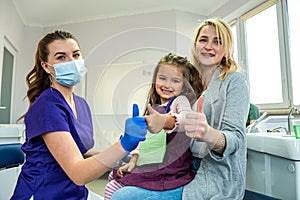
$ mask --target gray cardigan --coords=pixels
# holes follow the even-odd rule
[[[207,150],[205,142],[191,142],[191,148],[195,157],[203,157],[195,179],[184,187],[182,200],[200,200],[205,199],[216,200],[225,199],[236,200],[243,199],[245,189],[246,169],[246,154],[247,150],[246,145],[246,123],[249,107],[249,92],[247,83],[241,73],[237,72],[229,74],[225,80],[218,79],[221,67],[219,67],[215,72],[204,95],[205,99],[203,108],[207,118],[208,123],[214,128],[221,131],[224,135],[226,139],[226,147],[222,157],[211,151],[203,155],[203,149]]]

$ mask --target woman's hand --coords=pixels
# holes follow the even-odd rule
[[[146,120],[144,117],[140,117],[139,114],[139,110],[137,104],[133,104],[133,114],[131,118],[127,118],[125,122],[125,128],[124,135],[120,137],[120,142],[122,146],[125,151],[130,152],[135,149],[138,145],[140,141],[144,141],[146,139],[147,129],[147,125]]]
[[[184,126],[186,131],[186,135],[192,138],[195,138],[195,140],[200,141],[204,141],[205,143],[205,140],[209,126],[207,122],[205,114],[203,112],[203,108],[204,96],[201,96],[198,101],[197,108],[197,112],[192,112],[188,113],[185,115]]]
[[[225,141],[224,135],[219,131],[212,128],[207,122],[205,114],[203,112],[204,95],[198,98],[197,108],[197,112],[191,112],[186,114],[186,117],[184,121],[184,126],[186,131],[186,135],[200,142],[206,142],[208,145],[209,149],[216,150],[219,152],[223,152],[223,151],[225,147],[224,141]]]

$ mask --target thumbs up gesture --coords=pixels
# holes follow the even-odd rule
[[[200,96],[198,100],[197,107],[197,112],[193,112],[187,113],[184,122],[184,127],[186,131],[186,135],[192,138],[194,138],[198,141],[205,141],[206,136],[209,126],[207,122],[205,114],[204,115],[203,110],[204,96]]]
[[[168,114],[162,114],[153,109],[150,104],[147,105],[147,109],[150,115],[146,116],[146,120],[148,125],[148,130],[152,133],[157,133],[163,129],[166,121],[167,115]]]
[[[139,143],[140,141],[144,141],[147,133],[147,124],[145,118],[139,116],[139,110],[137,104],[133,104],[133,106],[132,117],[127,119],[125,123],[125,128],[124,135],[120,137],[120,140],[121,144],[125,151],[129,152],[135,149]]]

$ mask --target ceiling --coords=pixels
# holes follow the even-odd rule
[[[32,26],[45,27],[64,24],[107,18],[129,15],[145,13],[168,10],[179,10],[196,14],[203,16],[209,16],[232,0],[12,0],[12,1],[25,25]]]

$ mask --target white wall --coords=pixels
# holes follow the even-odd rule
[[[97,142],[96,147],[104,147],[117,139],[124,127],[124,119],[130,114],[131,108],[133,102],[138,103],[141,109],[140,113],[144,112],[143,111],[148,90],[152,77],[152,71],[163,54],[170,52],[175,52],[187,57],[190,57],[191,40],[198,16],[178,11],[172,10],[170,11],[158,12],[113,18],[105,20],[99,20],[81,23],[70,24],[46,28],[45,32],[61,29],[74,33],[80,42],[81,48],[85,56],[87,67],[89,70],[85,85],[87,89],[80,86],[76,88],[78,93],[85,96],[93,112],[94,126]],[[115,135],[109,138],[106,136],[115,133]],[[103,86],[104,78],[107,83]]]
[[[0,77],[2,77],[3,48],[4,44],[4,40],[8,40],[9,43],[14,47],[17,52],[14,71],[14,78],[12,86],[13,87],[12,118],[12,123],[15,123],[18,117],[19,117],[26,111],[27,103],[21,101],[25,95],[26,87],[24,80],[25,75],[28,71],[30,69],[29,65],[32,65],[33,55],[34,38],[36,37],[35,31],[30,30],[30,33],[27,32],[27,28],[25,27],[16,10],[14,6],[10,0],[1,0],[0,3],[0,61],[1,65],[0,70]],[[40,28],[36,30],[41,30]]]
[[[37,44],[40,39],[44,34],[55,30],[60,29],[72,32],[79,40],[89,71],[87,76],[87,80],[76,88],[76,93],[86,98],[94,114],[94,120],[95,130],[97,133],[103,129],[117,129],[122,132],[124,118],[129,114],[133,99],[138,99],[139,105],[143,108],[142,97],[148,87],[143,88],[138,84],[134,84],[142,80],[149,82],[152,76],[151,72],[162,55],[168,52],[174,52],[190,58],[190,49],[192,45],[193,36],[198,24],[198,20],[207,17],[176,10],[149,13],[99,20],[55,26],[46,28],[25,26],[19,16],[14,6],[10,0],[0,0],[0,63],[2,64],[4,37],[6,37],[16,49],[18,53],[16,63],[13,87],[12,124],[26,111],[28,106],[27,99],[23,100],[27,90],[25,79],[26,74],[31,70],[34,64],[34,56]],[[106,94],[99,91],[104,77],[107,77],[108,69],[113,66],[118,66],[121,71],[122,65],[127,66],[134,64],[133,70],[129,70],[117,73],[119,77],[114,79],[119,79],[118,83],[112,83],[113,86],[110,98],[106,98]],[[233,0],[213,13],[211,17],[223,17],[229,14],[239,7],[249,1],[246,0]],[[99,110],[99,104],[112,106],[108,114],[106,111],[101,114],[101,109]],[[2,67],[0,67],[0,78],[2,71]],[[264,0],[255,0],[256,3]],[[107,141],[103,141],[101,144],[107,143]],[[106,84],[109,88],[110,83]],[[136,91],[136,93],[132,92],[127,91]],[[123,96],[119,97],[119,93]]]
[[[16,62],[13,101],[12,122],[14,122],[27,110],[27,102],[21,100],[26,94],[25,76],[34,64],[34,55],[37,42],[45,33],[58,29],[62,29],[70,31],[76,35],[81,44],[82,50],[85,55],[89,65],[94,66],[97,64],[105,64],[115,62],[124,63],[140,61],[148,63],[158,61],[162,52],[173,51],[188,57],[190,56],[190,51],[191,41],[194,31],[197,26],[197,20],[205,18],[205,16],[197,15],[174,10],[119,17],[102,20],[97,20],[81,23],[76,23],[45,28],[25,26],[19,16],[13,4],[10,0],[0,0],[0,63],[2,64],[4,36],[8,38],[18,52],[18,56]],[[212,16],[224,17],[247,2],[247,0],[234,0],[212,13]],[[151,52],[133,48],[137,46],[141,47],[146,40],[150,45],[153,40],[152,46],[147,46],[152,50]],[[128,38],[120,44],[116,43],[114,38],[120,38],[127,34],[135,34]],[[85,94],[84,87],[78,87],[77,91],[81,94]],[[157,32],[160,28],[165,35],[153,33],[153,29]],[[155,46],[154,41],[162,45]],[[161,51],[157,50],[162,46],[164,47]],[[0,76],[2,72],[2,68],[0,68]]]
[[[89,80],[77,87],[76,92],[87,99],[94,114],[94,122],[96,135],[103,134],[107,130],[114,129],[118,132],[122,132],[123,122],[130,112],[132,102],[136,99],[141,107],[141,114],[144,107],[142,95],[146,98],[145,94],[148,90],[147,85],[141,86],[140,81],[145,81],[149,83],[152,77],[152,73],[153,69],[163,54],[170,52],[175,52],[187,57],[190,56],[191,37],[195,27],[196,22],[199,17],[191,14],[173,10],[113,18],[109,19],[62,25],[44,28],[40,27],[32,27],[24,25],[12,3],[8,0],[1,0],[0,5],[0,63],[2,63],[4,37],[8,38],[18,52],[15,69],[13,88],[12,123],[15,123],[18,118],[27,111],[28,104],[27,99],[23,100],[27,90],[25,79],[26,74],[31,70],[34,64],[34,56],[37,44],[41,37],[46,33],[59,29],[69,31],[75,35],[79,41],[89,70],[87,78]],[[100,113],[96,110],[99,105],[109,103],[104,101],[105,94],[101,93],[100,95],[97,89],[102,80],[101,79],[111,66],[121,65],[124,64],[140,63],[139,66],[135,66],[133,70],[129,70],[124,77],[120,72],[122,76],[118,82],[114,92],[112,92],[112,103],[108,102],[114,107],[111,113]],[[111,143],[108,141],[102,141],[95,146],[101,146]],[[118,93],[127,97],[119,98]],[[125,92],[131,90],[137,92]],[[136,83],[137,77],[140,78]]]
[[[182,28],[177,26],[177,20],[186,24],[194,24],[197,17],[189,14],[183,20],[180,16],[184,16],[184,12],[176,11],[159,12],[153,13],[120,17],[103,20],[98,20],[81,23],[76,23],[45,28],[25,26],[19,16],[11,1],[7,0],[1,0],[0,5],[0,63],[2,63],[4,37],[8,38],[18,52],[16,63],[13,95],[12,124],[27,110],[27,100],[22,100],[26,93],[27,87],[25,81],[26,74],[32,69],[34,62],[34,56],[37,44],[40,39],[45,33],[59,29],[70,31],[78,38],[88,66],[93,66],[106,64],[119,63],[141,62],[148,63],[156,63],[163,53],[171,51],[180,53],[186,56],[190,55],[190,44],[181,41],[189,41],[188,36],[181,33],[186,33],[185,26],[183,31],[178,29]],[[77,90],[81,95],[85,95],[84,87],[78,87]]]

